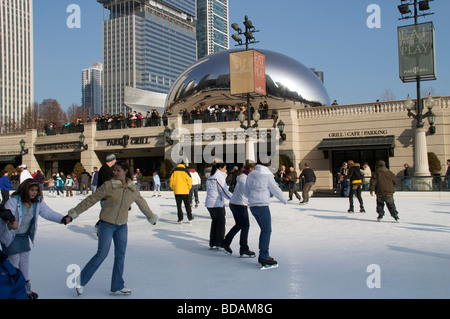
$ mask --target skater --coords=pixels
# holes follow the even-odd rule
[[[286,205],[287,201],[283,193],[275,181],[274,176],[269,169],[270,160],[260,159],[254,170],[248,175],[245,187],[244,196],[248,198],[248,202],[251,212],[261,229],[259,240],[259,256],[258,261],[262,266],[264,268],[273,268],[278,266],[278,263],[273,258],[269,256],[269,248],[271,233],[271,214],[269,208],[271,193],[283,203]]]
[[[298,183],[298,178],[297,173],[293,167],[290,167],[289,169],[289,173],[287,174],[289,191],[288,195],[289,197],[288,201],[291,201],[293,197],[294,194],[298,200],[301,201],[301,198],[297,191],[296,186],[297,181]]]
[[[75,207],[69,210],[68,215],[75,220],[82,213],[103,199],[104,203],[100,212],[100,220],[98,228],[98,248],[97,252],[86,265],[81,272],[79,284],[76,288],[78,296],[82,294],[86,285],[108,255],[112,240],[114,241],[115,253],[114,264],[111,282],[111,293],[115,295],[126,295],[131,293],[131,289],[125,287],[123,277],[125,254],[127,243],[128,230],[127,226],[128,214],[130,205],[135,202],[151,224],[155,225],[157,221],[157,217],[149,207],[146,201],[140,194],[135,183],[133,183],[131,170],[127,162],[121,161],[117,161],[113,167],[113,171],[114,177],[110,180],[105,182],[99,187],[95,193],[88,196]]]
[[[374,172],[370,181],[370,195],[373,196],[373,192],[375,192],[377,205],[376,206],[376,210],[378,214],[377,220],[380,222],[384,215],[384,206],[385,202],[392,217],[398,222],[399,218],[394,201],[395,184],[397,183],[397,178],[392,172],[387,169],[384,161],[379,161],[377,165],[376,171]]]
[[[343,162],[342,166],[339,173],[340,192],[340,196],[343,197],[348,197],[349,195],[350,189],[349,184],[350,186],[350,183],[348,179],[346,179],[347,171],[348,173],[348,164],[347,162]]]
[[[355,193],[360,205],[360,212],[365,214],[365,211],[362,197],[361,195],[363,180],[364,177],[361,171],[359,163],[354,163],[351,159],[348,163],[350,167],[347,174],[346,178],[350,180],[350,187],[349,200],[350,206],[348,210],[349,213],[354,213],[353,196]]]
[[[3,205],[4,206],[8,200],[9,199],[10,191],[13,186],[10,182],[8,178],[8,171],[4,170],[1,172],[0,185],[2,197],[1,205]]]
[[[65,184],[63,179],[62,178],[58,172],[56,175],[56,179],[55,183],[56,185],[57,197],[60,197],[59,193],[61,192],[61,193],[64,198],[64,193],[63,188],[64,184]]]
[[[305,163],[302,171],[299,177],[299,179],[303,178],[304,176],[305,181],[302,192],[303,194],[303,201],[299,203],[301,204],[308,204],[309,200],[309,193],[314,185],[316,180],[316,176],[314,172],[310,167],[308,163]]]
[[[211,221],[209,244],[210,248],[213,249],[219,250],[224,239],[225,233],[225,199],[230,200],[232,196],[228,189],[226,182],[227,175],[226,172],[226,163],[220,162],[213,165],[211,173],[206,182],[207,193],[206,196],[205,205],[210,214],[212,220]]]
[[[32,177],[31,173],[27,170],[27,166],[26,164],[22,164],[18,167],[21,169],[20,178],[20,183],[21,183],[27,179],[33,178]]]
[[[233,194],[229,202],[229,206],[235,220],[235,224],[227,234],[222,242],[222,246],[230,255],[232,252],[230,245],[235,235],[240,231],[240,248],[239,252],[241,257],[255,257],[255,253],[249,249],[248,242],[248,236],[250,224],[248,214],[248,201],[244,194],[244,192],[247,176],[253,170],[255,166],[253,163],[248,163],[240,169],[236,179],[236,183]]]
[[[170,178],[170,188],[174,191],[177,207],[178,223],[181,223],[183,219],[182,203],[183,201],[186,211],[189,222],[193,220],[191,207],[189,203],[189,192],[192,186],[192,179],[189,172],[182,161],[177,166],[172,172]]]
[[[15,268],[19,268],[23,274],[26,282],[27,295],[29,299],[38,299],[38,294],[32,291],[29,276],[29,262],[31,247],[30,240],[33,244],[38,226],[38,217],[40,216],[50,221],[61,224],[66,224],[70,223],[71,219],[56,212],[49,208],[41,198],[41,193],[38,182],[33,179],[27,179],[21,183],[17,191],[12,194],[5,207],[10,210],[19,226],[15,229],[10,228],[7,223],[0,221],[0,239],[2,246],[2,250],[8,257],[9,261]]]
[[[156,195],[156,192],[158,192],[158,194],[157,196],[159,197],[161,196],[160,189],[161,185],[160,178],[157,171],[154,171],[153,173],[154,189],[153,196],[151,197],[155,197]]]
[[[193,205],[193,201],[195,198],[195,208],[197,208],[199,203],[198,191],[201,185],[201,179],[199,175],[194,168],[189,170],[192,178],[192,187],[189,193],[189,201],[191,208]]]
[[[88,194],[89,182],[91,179],[91,175],[84,169],[81,175],[80,181],[81,185],[79,185],[80,194]]]
[[[66,197],[69,197],[69,193],[71,197],[73,197],[72,186],[73,188],[74,181],[71,176],[71,174],[68,174],[65,184],[66,188]]]
[[[56,174],[54,172],[52,175],[46,182],[48,185],[49,192],[49,196],[53,195],[56,196],[55,187]]]

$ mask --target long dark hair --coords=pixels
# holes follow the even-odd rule
[[[226,166],[226,163],[223,162],[219,162],[214,165],[213,166],[211,171],[211,175],[214,175],[216,173],[217,169],[222,168]]]
[[[19,186],[17,191],[12,194],[12,196],[17,195],[19,195],[23,203],[34,203],[41,202],[42,200],[42,195],[41,190],[39,186],[39,184],[35,179],[29,178],[22,182]],[[34,199],[30,199],[29,196],[29,192],[30,188],[36,186],[38,190],[38,194],[37,195]]]
[[[127,171],[126,176],[128,178],[132,180],[132,176],[131,169],[128,163],[129,162],[123,161],[116,161],[116,164],[115,162],[114,166],[118,165],[119,166],[124,170]]]

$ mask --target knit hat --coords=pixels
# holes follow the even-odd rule
[[[116,156],[113,154],[108,154],[106,157],[106,162],[110,162],[116,159]]]

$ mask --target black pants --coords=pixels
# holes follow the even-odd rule
[[[190,205],[189,200],[189,196],[190,195],[186,194],[181,195],[175,194],[176,203],[177,205],[178,221],[179,221],[183,220],[182,201],[184,204],[186,209],[188,220],[192,220],[192,214]]]
[[[212,219],[211,223],[210,234],[209,247],[215,247],[215,246],[219,247],[224,239],[225,233],[225,207],[209,207],[208,210]]]
[[[234,205],[230,203],[229,206],[232,213],[234,217],[236,223],[229,231],[225,237],[223,243],[229,246],[236,234],[240,231],[240,253],[243,254],[249,250],[248,241],[249,228],[250,226],[249,219],[248,210],[247,206]]]
[[[358,184],[356,185],[350,185],[350,191],[349,195],[350,209],[353,209],[353,195],[356,194],[356,196],[359,202],[361,210],[364,206],[361,194],[362,184]]]
[[[10,194],[9,190],[1,190],[2,198],[2,202],[0,203],[4,206],[8,200],[9,198],[9,192]]]

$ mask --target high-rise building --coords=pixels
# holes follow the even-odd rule
[[[201,58],[208,55],[229,49],[229,25],[228,4],[228,0],[197,0],[197,36],[198,58]]]
[[[132,110],[146,111],[152,108],[164,106],[162,102],[176,79],[188,66],[195,62],[197,56],[195,18],[195,0],[96,0],[104,6],[103,34],[103,113],[115,114]]]
[[[14,125],[20,124],[23,115],[26,109],[33,106],[34,98],[33,25],[33,0],[1,0],[0,3],[0,109],[0,125],[2,132],[9,130]]]
[[[94,63],[93,66],[82,70],[82,108],[84,113],[92,119],[94,116],[98,116],[102,114],[102,87],[103,67],[103,63]]]

